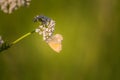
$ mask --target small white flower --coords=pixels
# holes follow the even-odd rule
[[[52,33],[47,34],[50,36],[52,36]]]
[[[46,29],[47,28],[43,27],[42,30],[45,31]]]
[[[49,29],[48,32],[51,32],[53,30]]]
[[[41,25],[38,27],[42,29],[43,27],[43,25]]]
[[[41,31],[40,30],[39,35],[42,35],[44,33]]]
[[[46,39],[46,37],[43,37],[44,42]]]
[[[46,35],[46,31],[43,31],[43,37],[47,36]]]
[[[50,29],[46,28],[46,32],[47,31]]]
[[[35,32],[40,32],[40,29],[36,29]]]
[[[1,46],[4,42],[2,39],[1,35],[0,37],[0,44]]]
[[[54,31],[54,28],[50,29],[53,31]]]

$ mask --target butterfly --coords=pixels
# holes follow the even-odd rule
[[[56,34],[52,36],[51,37],[51,38],[47,40],[48,45],[55,51],[59,53],[62,49],[62,42],[63,38],[61,34]]]

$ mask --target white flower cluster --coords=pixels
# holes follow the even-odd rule
[[[47,41],[52,35],[53,34],[55,25],[55,21],[51,19],[48,18],[48,20],[45,20],[45,22],[42,18],[41,22],[42,24],[34,31],[36,32],[43,36],[43,40]],[[44,18],[45,18],[45,17],[41,17]],[[46,18],[46,19],[47,19],[47,18]]]
[[[30,1],[32,0],[0,0],[0,6],[2,11],[6,13],[10,13],[9,14],[13,12],[15,10],[22,6],[29,6],[30,5]]]
[[[1,35],[0,38],[0,45],[1,47],[4,42],[2,39]]]
[[[55,25],[55,21],[45,16],[43,16],[39,15],[41,16],[37,16],[34,18],[34,22],[38,22],[39,21],[41,23],[39,27],[35,30],[36,33],[40,33],[38,34],[43,36],[43,40],[46,41],[47,44],[55,51],[59,53],[62,49],[62,42],[63,38],[61,34],[57,34],[53,35]]]

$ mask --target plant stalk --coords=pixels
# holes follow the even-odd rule
[[[11,46],[17,43],[28,36],[35,32],[35,30],[31,32],[29,32],[27,33],[16,40],[12,42],[10,46]]]

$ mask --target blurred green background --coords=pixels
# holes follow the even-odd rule
[[[55,33],[59,33],[63,35],[64,39],[62,43],[63,47],[62,51],[59,54],[53,51],[42,39],[42,37],[37,34],[33,34],[20,42],[9,49],[5,51],[0,54],[0,80],[120,80],[120,0],[32,0],[30,5],[28,8],[22,7],[15,11],[11,14],[6,14],[0,11],[0,35],[2,35],[3,39],[11,42],[28,32],[31,31],[37,27],[33,22],[33,18],[37,15],[42,14],[51,18],[56,21]]]

